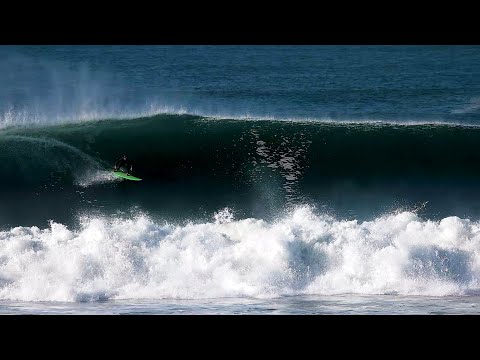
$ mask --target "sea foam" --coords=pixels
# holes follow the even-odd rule
[[[53,221],[48,228],[18,227],[0,233],[0,299],[32,301],[95,301],[109,299],[131,299],[247,297],[263,298],[301,294],[392,294],[442,296],[475,293],[479,289],[480,267],[480,223],[449,216],[440,221],[423,220],[411,211],[391,214],[366,222],[340,220],[314,212],[312,208],[303,205],[273,223],[253,218],[235,220],[228,209],[219,212],[211,222],[178,225],[156,222],[144,214],[134,218],[84,218],[78,229],[74,230]]]

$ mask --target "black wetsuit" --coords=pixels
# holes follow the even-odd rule
[[[115,164],[115,169],[119,170],[125,173],[128,173],[132,171],[133,166],[131,162],[127,159],[126,161],[122,156]]]

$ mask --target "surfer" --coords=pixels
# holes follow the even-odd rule
[[[114,166],[115,171],[119,171],[119,170],[129,175],[132,171],[133,169],[133,164],[128,160],[126,155],[122,155],[124,156],[117,160]]]

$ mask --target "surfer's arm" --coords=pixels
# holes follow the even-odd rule
[[[120,159],[116,161],[114,167],[115,170],[117,170],[120,165],[122,159]]]

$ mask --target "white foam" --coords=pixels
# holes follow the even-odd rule
[[[48,228],[18,227],[0,233],[0,299],[35,301],[92,301],[106,299],[208,298],[250,296],[259,298],[295,294],[339,294],[344,293],[425,295],[434,296],[459,295],[478,292],[480,275],[480,223],[456,217],[449,217],[437,222],[423,220],[411,212],[393,214],[365,222],[339,220],[323,215],[316,215],[310,207],[300,207],[276,222],[253,219],[234,220],[228,210],[220,211],[213,222],[182,225],[155,222],[145,215],[132,219],[100,218],[85,218],[79,230],[72,230],[53,221]]]
[[[111,171],[99,170],[92,170],[92,171],[80,174],[77,174],[77,178],[75,184],[81,187],[88,187],[93,185],[102,184],[121,181],[122,179],[114,175]]]

